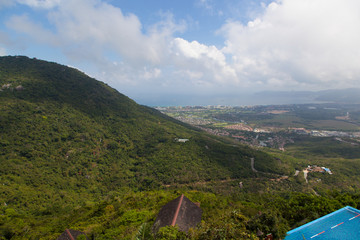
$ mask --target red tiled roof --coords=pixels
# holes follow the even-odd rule
[[[154,224],[154,232],[158,231],[159,228],[170,225],[173,226],[178,225],[179,230],[187,232],[191,227],[195,227],[201,220],[202,211],[200,207],[194,203],[190,201],[187,197],[182,194],[181,196],[169,202],[161,208],[161,209]]]

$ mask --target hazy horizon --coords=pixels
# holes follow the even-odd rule
[[[268,96],[260,99],[257,95],[258,93],[248,94],[240,94],[237,96],[197,96],[175,95],[163,95],[159,97],[154,96],[154,98],[150,99],[142,99],[141,97],[137,97],[133,98],[137,103],[148,106],[153,107],[180,106],[206,106],[210,105],[217,106],[215,105],[230,106],[244,106],[267,105],[275,105],[294,104],[317,103],[321,103],[321,101],[318,101],[304,97],[298,97],[282,96],[284,97]]]

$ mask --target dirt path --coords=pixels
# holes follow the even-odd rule
[[[258,172],[254,167],[254,158],[251,158],[251,168],[253,172]]]
[[[225,179],[223,180],[217,180],[201,181],[190,183],[177,184],[175,185],[180,186],[192,186],[203,185],[211,183],[223,183],[241,180],[239,179]],[[251,158],[251,168],[253,172],[265,174],[269,175],[271,173],[267,173],[256,170],[254,166],[255,162],[255,158]],[[283,180],[288,179],[288,176],[285,176],[274,174],[271,175],[275,175],[276,178],[268,179],[271,181],[279,181]],[[168,188],[174,185],[176,184],[169,184],[170,185],[163,185],[163,186]]]
[[[304,177],[307,184],[308,182],[307,178],[308,172],[308,170],[304,169],[306,170],[303,170],[304,174]]]
[[[278,182],[289,178],[289,177],[285,175],[271,174],[276,176],[276,178],[268,179],[271,181],[276,181]],[[261,173],[265,175],[269,175],[269,173],[263,172],[256,170],[254,166],[255,160],[254,158],[249,159],[251,160],[251,168],[253,172],[256,172]]]
[[[319,194],[313,189],[312,189],[314,193],[316,196],[320,196],[320,194]]]
[[[175,184],[169,185],[171,184],[166,185],[162,185],[168,188],[175,185],[180,186],[192,186],[203,185],[211,183],[224,183],[234,181],[240,180],[238,179],[225,179],[223,180],[217,180],[201,181],[189,183],[183,183]]]

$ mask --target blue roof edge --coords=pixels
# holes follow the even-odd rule
[[[287,232],[287,235],[289,235],[302,229],[312,224],[321,220],[329,217],[337,213],[346,209],[350,209],[354,211],[359,213],[360,215],[360,210],[357,209],[350,206],[346,206],[333,212],[326,215],[317,219],[305,224],[299,227],[294,229]]]

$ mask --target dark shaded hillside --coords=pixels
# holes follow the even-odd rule
[[[89,77],[77,70],[54,63],[19,57],[0,57],[0,184],[0,203],[16,211],[24,211],[34,217],[51,216],[88,201],[103,199],[114,191],[139,190],[162,188],[167,184],[183,184],[200,181],[219,180],[229,178],[246,178],[256,176],[250,169],[250,157],[256,157],[256,168],[261,171],[279,172],[278,163],[272,157],[244,146],[231,144],[197,131],[150,108],[140,105],[103,83]],[[177,137],[190,139],[185,143],[176,142]]]

